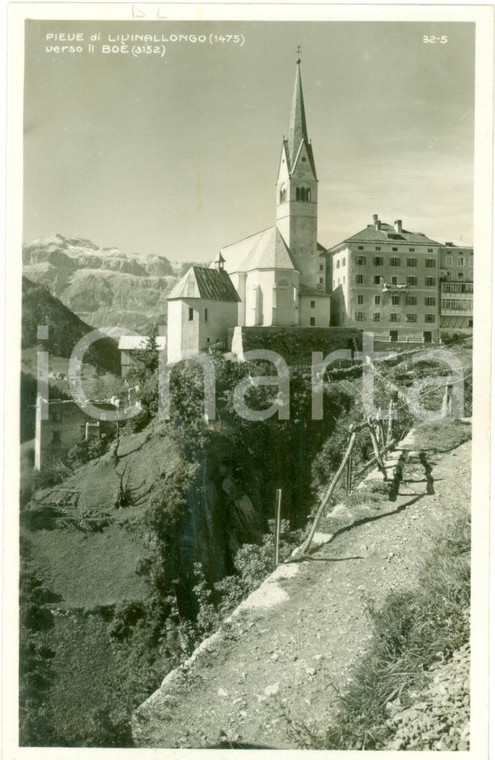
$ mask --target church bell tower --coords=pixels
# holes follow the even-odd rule
[[[277,226],[291,253],[295,264],[301,273],[301,284],[312,289],[323,289],[319,283],[319,262],[317,252],[317,209],[318,183],[312,148],[308,137],[300,67],[301,61],[298,56],[293,98],[289,124],[288,137],[283,139],[282,151],[276,188],[276,216]]]

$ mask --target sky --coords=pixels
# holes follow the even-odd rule
[[[318,240],[328,248],[367,226],[375,212],[387,223],[402,218],[405,228],[438,238],[472,243],[474,129],[474,24],[397,22],[305,22],[26,21],[24,116],[24,242],[55,232],[142,254],[162,254],[173,260],[212,260],[221,247],[275,224],[275,188],[283,134],[287,134],[296,66],[296,46],[302,45],[301,69],[309,135],[313,145],[319,182]],[[130,34],[243,34],[245,45],[166,42],[164,55],[103,54],[99,48],[109,35]],[[46,50],[46,34],[84,34],[83,53],[55,53]],[[87,51],[90,33],[102,35],[93,54]],[[448,42],[424,43],[423,36],[447,36]]]

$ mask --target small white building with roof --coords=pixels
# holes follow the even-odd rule
[[[223,268],[223,264],[220,260],[215,269],[193,265],[175,286],[168,297],[168,350],[167,357],[169,362],[176,362],[195,355],[218,343],[226,345],[228,331],[236,326],[239,296],[228,274]]]

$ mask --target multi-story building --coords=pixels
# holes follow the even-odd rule
[[[442,333],[452,335],[456,333],[471,334],[473,326],[473,248],[450,242],[446,242],[440,250],[440,259],[439,263],[440,275],[440,328]]]
[[[374,215],[372,224],[327,251],[327,276],[332,288],[332,325],[360,327],[383,340],[397,341],[434,342],[439,339],[439,250],[442,244],[428,237],[423,233],[407,231],[398,219],[393,226],[379,220],[378,215]]]

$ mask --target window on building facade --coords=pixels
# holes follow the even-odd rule
[[[376,284],[380,284],[381,280],[381,279],[380,275],[377,275],[373,276],[373,283]]]
[[[473,304],[472,300],[450,299],[442,299],[442,309],[451,310],[463,311],[467,311],[471,312],[473,308]]]
[[[316,305],[314,300],[313,299],[310,303],[310,307],[313,308],[315,308],[315,304]]]
[[[416,267],[417,265],[417,259],[415,258],[407,258],[407,267]]]
[[[395,252],[399,251],[398,250],[398,248],[396,247],[392,247],[392,251]]]
[[[435,306],[436,304],[436,299],[435,297],[427,296],[424,300],[425,306]]]
[[[393,285],[397,285],[398,281],[398,277],[396,276],[392,276],[391,279],[391,284]]]
[[[467,293],[473,293],[473,283],[445,283],[441,286],[444,292]]]
[[[340,260],[337,260],[336,265],[337,270],[339,267],[340,269]]]
[[[397,322],[398,320],[398,314],[396,313],[390,313],[389,317],[389,321],[392,322]]]
[[[437,315],[429,313],[431,314],[425,314],[425,322],[428,323],[434,323],[436,320],[436,316]]]
[[[395,267],[400,267],[401,263],[401,259],[397,257],[394,257],[390,258],[390,266]]]
[[[324,265],[322,264],[319,265],[319,270],[322,271],[324,270]]]
[[[357,295],[357,303],[361,305],[362,304],[364,303],[364,296],[362,294],[358,294],[360,295]]]
[[[417,305],[417,298],[416,296],[408,295],[406,301],[407,305],[411,306],[412,305]]]
[[[407,315],[406,313],[406,321],[412,323],[417,322],[417,314],[412,313],[408,313]]]
[[[189,308],[188,313],[188,317],[189,321],[193,321],[194,319],[194,310],[193,308]]]
[[[463,257],[459,257],[457,261],[458,266],[464,266],[465,262],[465,259]]]
[[[358,246],[358,250],[364,250],[364,246]]]
[[[208,310],[206,307],[204,310],[204,321],[207,322],[208,322]]]
[[[417,277],[413,276],[409,276],[408,278],[407,276],[407,285],[410,286],[416,286],[417,284]]]
[[[458,272],[458,279],[461,280],[462,280],[464,276],[462,272]]]
[[[450,255],[448,256],[446,256],[446,265],[448,266],[452,266],[453,261],[453,257]]]
[[[310,317],[310,326],[315,326],[316,322],[315,317]]]
[[[426,277],[425,280],[425,285],[429,287],[431,286],[435,286],[436,284],[436,278],[432,277]]]
[[[433,249],[432,248],[428,248],[427,251],[429,253],[433,253]]]
[[[415,248],[409,248],[409,252],[415,252]]]
[[[347,258],[343,257],[342,262],[342,266],[344,267],[346,263],[346,259]]]
[[[373,315],[373,321],[375,322],[379,322],[381,318],[381,314],[379,312],[375,312]]]
[[[323,277],[320,277],[319,280],[319,284],[323,284],[324,282],[324,281]]]
[[[285,187],[282,187],[280,190],[280,196],[279,200],[281,204],[282,203],[286,202],[287,192]]]
[[[399,305],[400,301],[400,296],[398,295],[392,295],[391,300],[392,305]]]
[[[376,246],[375,249],[377,251],[381,251],[381,246]]]
[[[356,284],[364,284],[364,275],[358,274],[356,276]]]
[[[435,268],[436,264],[436,260],[431,258],[427,258],[426,260],[425,258],[425,267],[428,268]]]
[[[365,321],[366,316],[364,312],[356,312],[355,315],[355,321]]]
[[[376,266],[383,266],[383,257],[379,256],[375,256],[377,257],[373,257],[373,265]]]
[[[381,296],[379,295],[375,295],[374,300],[375,305],[380,305],[381,301]]]
[[[356,264],[359,265],[365,265],[366,261],[365,257],[363,256],[358,256],[356,259]]]

